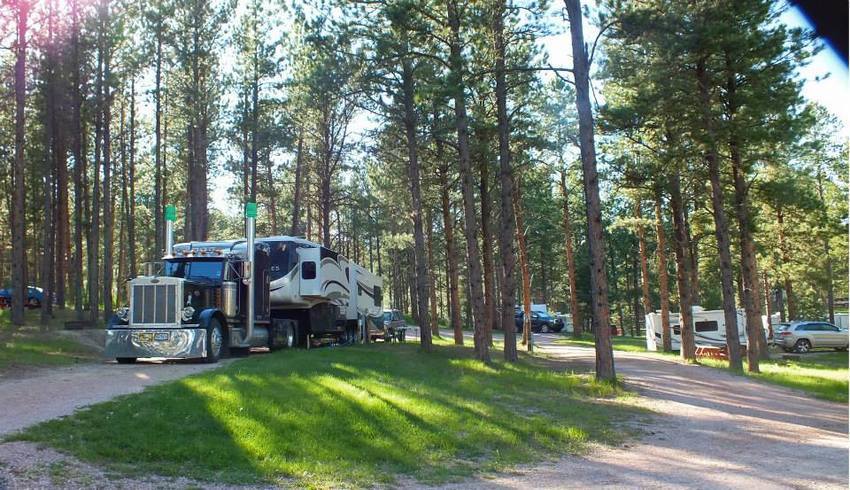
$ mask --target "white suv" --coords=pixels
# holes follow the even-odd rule
[[[786,351],[804,353],[816,348],[834,348],[838,350],[848,350],[848,331],[835,326],[826,322],[811,321],[794,322],[774,334],[775,343]]]

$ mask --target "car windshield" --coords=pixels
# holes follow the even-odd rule
[[[542,312],[538,312],[537,314],[541,319],[545,319],[547,320],[552,318],[546,313]]]
[[[385,322],[389,322],[392,321],[392,312],[384,312],[383,317],[383,318]]]
[[[207,283],[217,283],[221,280],[223,260],[219,259],[193,259],[189,260],[172,260],[166,261],[163,273],[166,276],[183,278],[192,281]]]
[[[778,324],[775,328],[776,331],[782,331],[787,330],[790,326],[790,324],[784,323],[780,324]]]

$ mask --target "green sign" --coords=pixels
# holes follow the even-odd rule
[[[176,207],[173,205],[167,205],[165,209],[165,217],[166,221],[170,221],[172,222],[176,221]]]
[[[253,202],[247,202],[245,206],[245,217],[250,218],[256,218],[257,214],[257,203]]]

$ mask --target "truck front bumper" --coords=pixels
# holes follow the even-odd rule
[[[151,357],[174,358],[191,358],[206,357],[207,351],[206,347],[207,339],[206,330],[202,328],[172,328],[152,329],[130,328],[107,329],[104,356],[115,358],[147,358]]]

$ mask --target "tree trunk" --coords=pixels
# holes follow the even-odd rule
[[[726,341],[730,364],[730,368],[734,371],[743,371],[740,355],[740,349],[731,260],[729,229],[725,210],[723,206],[723,192],[720,180],[720,171],[712,119],[710,110],[711,104],[708,75],[706,71],[706,58],[701,58],[697,64],[696,73],[702,108],[702,122],[708,146],[705,152],[704,158],[707,164],[712,191],[711,199],[715,225],[715,235],[717,243],[721,282],[721,289],[726,330]],[[755,369],[757,373],[758,366],[756,361]],[[750,364],[751,372],[754,366]]]
[[[574,254],[572,223],[569,206],[569,197],[566,182],[566,169],[562,169],[560,173],[560,180],[561,192],[563,196],[563,224],[565,239],[565,250],[568,274],[569,296],[571,319],[573,326],[573,337],[578,338],[582,336],[582,322],[581,313],[578,305],[577,276]]]
[[[514,310],[516,303],[516,292],[515,277],[516,255],[514,245],[514,238],[516,221],[513,203],[515,191],[509,143],[510,127],[507,110],[506,53],[504,30],[505,0],[498,1],[493,17],[493,29],[495,54],[495,92],[497,111],[497,129],[499,140],[499,157],[500,169],[499,178],[501,186],[501,212],[499,248],[502,265],[501,302],[501,323],[504,334],[504,359],[511,362],[518,360],[515,333],[515,319]]]
[[[822,239],[826,273],[827,271],[827,304],[828,318],[830,323],[835,323],[835,304],[834,281],[834,276],[833,263],[831,255],[831,249],[828,237],[824,236]],[[821,219],[825,224],[828,220],[826,213],[827,205],[824,196],[824,175],[819,165],[817,173],[817,190],[821,206]]]
[[[662,331],[662,348],[664,352],[668,352],[672,351],[672,341],[670,324],[669,305],[669,280],[667,260],[666,239],[664,230],[661,197],[661,193],[657,191],[655,201],[655,225],[657,244],[657,251],[659,282],[659,289]]]
[[[788,251],[785,235],[784,214],[781,208],[776,210],[777,222],[777,233],[778,245],[781,255],[782,262],[784,266],[791,263],[791,257]],[[788,318],[792,322],[797,319],[797,313],[796,300],[794,294],[793,283],[790,276],[783,266],[782,272],[785,293],[787,298]],[[786,321],[784,308],[780,308],[782,322]]]
[[[749,371],[758,373],[758,365],[753,366],[752,359],[768,359],[767,344],[762,326],[759,279],[752,230],[753,225],[750,214],[748,193],[749,187],[746,181],[746,173],[737,134],[735,130],[735,119],[738,111],[736,74],[731,65],[731,61],[728,51],[725,55],[726,69],[726,90],[728,117],[733,130],[729,134],[728,142],[735,190],[734,205],[739,231],[742,276],[744,284],[743,295],[747,324]]]
[[[98,41],[95,90],[95,129],[93,177],[92,188],[93,193],[91,207],[91,225],[89,230],[88,251],[88,272],[89,320],[93,323],[97,321],[99,311],[98,272],[98,265],[100,254],[99,240],[100,232],[100,172],[102,160],[103,114],[103,82],[104,50],[102,38],[105,34],[101,18],[100,32]]]
[[[576,101],[579,123],[579,139],[584,181],[591,269],[591,303],[596,343],[596,377],[600,380],[615,382],[616,376],[610,336],[608,290],[605,257],[605,249],[593,128],[593,119],[589,88],[589,64],[583,34],[580,0],[564,0],[568,14],[574,62],[573,71],[576,89]]]
[[[296,158],[295,179],[293,197],[293,204],[291,234],[293,236],[301,236],[301,231],[300,220],[302,193],[303,151],[304,136],[303,135],[303,127],[299,127],[297,153]]]
[[[526,229],[522,210],[521,189],[521,180],[517,179],[512,198],[515,215],[516,225],[515,235],[518,246],[522,285],[523,315],[523,331],[522,344],[527,346],[529,352],[533,351],[533,341],[531,327],[531,305],[532,301],[531,282],[531,276],[529,268],[528,257],[527,240],[525,234]]]
[[[449,296],[449,308],[450,326],[453,331],[455,345],[463,345],[463,334],[460,313],[460,306],[458,286],[458,263],[455,249],[454,232],[454,220],[452,215],[449,194],[448,171],[448,165],[444,165],[440,173],[442,213],[446,244],[447,271]],[[442,145],[438,145],[438,154],[442,153]],[[439,157],[437,161],[443,161]]]
[[[83,177],[85,173],[85,162],[82,147],[83,136],[81,78],[82,63],[80,61],[80,34],[78,4],[77,0],[72,0],[71,4],[72,30],[71,36],[72,62],[71,98],[72,104],[72,149],[74,161],[74,251],[71,269],[73,276],[74,304],[77,320],[83,319],[83,230],[84,200]]]
[[[457,4],[452,0],[447,0],[446,4],[450,31],[450,70],[449,87],[453,96],[459,160],[459,171],[462,179],[461,186],[463,196],[465,233],[467,249],[469,294],[469,301],[472,312],[474,328],[474,341],[477,359],[487,362],[490,360],[489,346],[484,335],[485,328],[483,314],[484,310],[481,257],[478,241],[478,222],[475,206],[474,185],[470,157],[468,121],[463,73],[464,69],[460,33],[460,17]],[[506,337],[513,333],[505,332]]]
[[[674,249],[676,260],[676,277],[679,296],[680,322],[680,336],[681,340],[680,355],[683,360],[695,360],[695,346],[694,331],[690,282],[690,260],[684,221],[683,201],[680,181],[679,170],[675,169],[670,179],[671,209],[673,215],[674,237]]]
[[[652,312],[649,289],[649,272],[647,256],[647,245],[643,221],[640,197],[635,202],[635,216],[638,221],[637,226],[637,232],[639,243],[639,254],[641,277],[641,302],[644,314],[644,317]]]
[[[114,224],[111,173],[112,169],[111,140],[111,106],[112,102],[111,77],[111,41],[107,40],[104,49],[104,112],[103,135],[103,267],[103,299],[103,308],[102,312],[104,321],[108,321],[113,313],[112,291],[113,283],[113,259],[114,255],[113,232]],[[102,11],[104,27],[109,23],[109,0],[103,0]]]
[[[489,169],[490,163],[483,157],[479,163],[480,171],[481,226],[482,230],[482,250],[484,289],[484,321],[486,342],[492,346],[492,333],[497,317],[497,309],[495,297],[495,287],[493,246],[492,220]]]
[[[13,187],[13,205],[10,210],[12,229],[12,285],[13,289],[11,318],[13,325],[19,326],[24,324],[24,305],[27,293],[25,206],[25,134],[26,128],[25,111],[26,89],[26,64],[28,17],[30,6],[28,1],[18,0],[17,5],[16,33],[17,37],[14,48],[15,56],[15,78],[14,82],[15,104],[15,157],[12,175]]]
[[[414,230],[414,254],[417,307],[419,318],[420,332],[420,342],[422,350],[427,352],[432,349],[432,343],[428,304],[429,296],[429,265],[426,254],[426,250],[422,211],[420,166],[418,158],[418,146],[416,136],[416,117],[414,103],[415,90],[413,68],[409,57],[404,57],[402,61],[402,82],[404,114],[404,119],[408,156],[408,163],[409,179]]]
[[[428,266],[428,290],[430,295],[429,300],[430,314],[429,318],[432,335],[439,338],[440,336],[437,308],[436,267],[434,256],[433,218],[430,206],[427,215],[427,240]]]
[[[129,177],[127,231],[127,236],[129,244],[128,251],[128,277],[135,277],[137,269],[135,222],[135,142],[136,130],[135,95],[135,77],[131,78],[130,111],[130,127],[129,160]]]
[[[163,49],[163,14],[160,10],[157,14],[155,68],[155,86],[154,90],[155,106],[155,137],[154,146],[155,158],[154,181],[154,218],[155,234],[154,251],[150,258],[156,260],[161,256],[164,250],[164,204],[165,198],[163,194],[164,188],[164,178],[163,173],[164,163],[162,159],[162,77]]]

